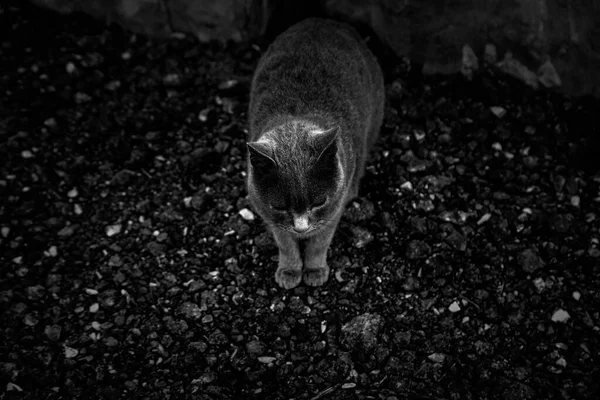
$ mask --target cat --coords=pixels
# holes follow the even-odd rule
[[[379,133],[383,118],[384,104],[384,82],[380,66],[357,32],[347,24],[322,18],[310,18],[296,24],[277,37],[260,59],[251,82],[248,116],[248,163],[247,186],[249,201],[271,230],[279,250],[278,268],[275,274],[275,281],[284,289],[291,289],[303,282],[310,286],[321,286],[328,280],[330,270],[327,261],[327,252],[342,214],[349,200],[356,197],[368,154]]]

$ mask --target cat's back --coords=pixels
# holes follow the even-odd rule
[[[295,25],[280,35],[267,50],[259,62],[252,83],[250,110],[250,131],[261,131],[267,120],[275,115],[285,115],[300,116],[316,113],[347,121],[363,119],[373,112],[372,108],[379,105],[383,91],[383,80],[379,65],[356,31],[346,24],[326,19],[310,18]],[[259,132],[251,133],[255,137]]]

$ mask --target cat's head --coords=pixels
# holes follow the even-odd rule
[[[264,136],[260,140],[248,143],[249,158],[248,181],[248,191],[252,202],[259,213],[273,227],[302,236],[309,236],[332,224],[333,219],[343,205],[344,189],[344,174],[339,153],[340,148],[339,131],[337,127],[324,131],[304,129],[297,124],[289,124],[281,127],[273,134]]]

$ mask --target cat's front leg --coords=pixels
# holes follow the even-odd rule
[[[279,256],[278,267],[275,276],[276,282],[282,287],[286,289],[291,289],[299,285],[302,279],[302,260],[298,240],[289,233],[275,229],[273,232],[274,237],[279,249]]]
[[[328,279],[330,270],[326,259],[328,250],[338,224],[341,214],[332,221],[320,232],[314,236],[310,237],[307,241],[305,249],[304,258],[303,281],[310,286],[322,286]]]

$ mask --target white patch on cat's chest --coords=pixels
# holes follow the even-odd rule
[[[303,232],[307,231],[309,228],[309,222],[308,215],[304,214],[294,214],[293,217],[294,224],[294,228],[296,231]]]

